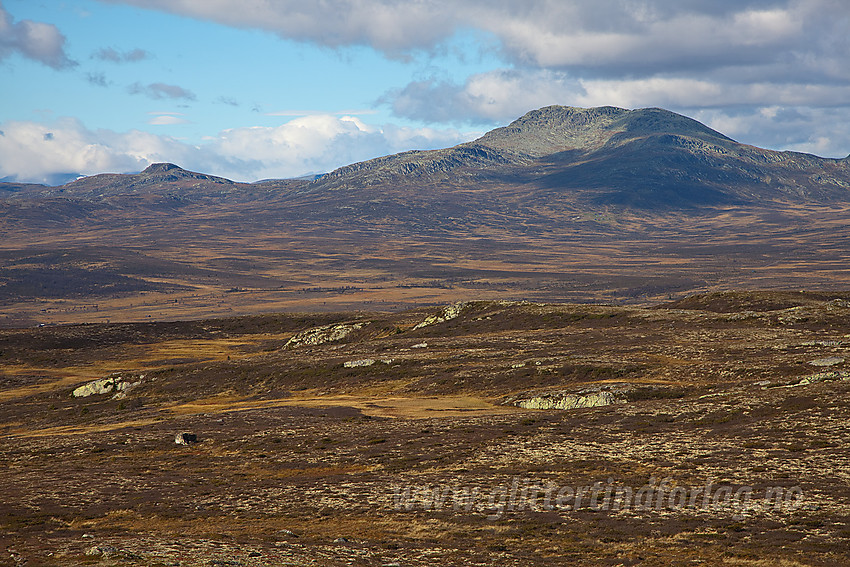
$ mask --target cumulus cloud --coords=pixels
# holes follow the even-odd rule
[[[162,83],[154,83],[147,85],[143,85],[139,83],[133,83],[128,89],[129,94],[142,94],[153,99],[173,99],[196,100],[196,95],[191,91],[183,88],[179,86]]]
[[[847,77],[846,65],[840,65],[847,53],[849,8],[844,0],[717,0],[710,2],[691,0],[520,0],[470,0],[460,3],[448,0],[422,0],[415,2],[396,0],[331,0],[323,2],[240,0],[109,0],[216,22],[237,27],[264,29],[284,37],[328,46],[367,45],[391,55],[436,47],[460,29],[476,29],[495,35],[506,58],[520,65],[544,68],[592,68],[595,73],[619,74],[625,72],[637,74],[699,69],[706,70],[755,64],[769,66],[780,61],[787,72],[802,72],[812,60],[824,62],[817,71],[825,75],[837,74]]]
[[[21,181],[46,182],[57,172],[77,172],[84,174],[139,171],[151,163],[165,161],[177,163],[188,169],[219,175],[239,181],[291,177],[328,171],[350,163],[413,148],[426,149],[451,146],[479,135],[450,129],[408,128],[370,125],[353,116],[316,115],[298,118],[274,127],[249,127],[226,130],[196,146],[173,138],[135,130],[120,133],[109,130],[91,130],[75,119],[64,119],[48,124],[19,121],[0,124],[5,135],[0,137],[0,178],[7,177]],[[176,113],[156,113],[162,117],[182,118]]]
[[[810,153],[820,156],[838,158],[848,157],[850,145],[850,131],[845,127],[850,121],[850,109],[837,107],[821,108],[776,105],[775,106],[748,107],[725,109],[694,109],[691,115],[711,127],[740,141],[758,146]]]
[[[163,161],[166,156],[186,157],[186,149],[184,145],[169,138],[156,136],[143,132],[133,131],[121,134],[106,130],[91,131],[87,129],[76,119],[64,118],[48,125],[25,121],[10,121],[1,125],[6,134],[0,140],[0,176],[24,181],[45,182],[52,174],[62,172],[96,173],[139,170],[152,161]]]
[[[332,0],[321,2],[304,2],[300,0],[218,0],[214,2],[206,0],[106,0],[112,2],[165,11],[199,19],[208,20],[235,27],[266,30],[286,38],[317,43],[332,47],[355,45],[368,45],[392,55],[399,55],[413,49],[428,49],[451,34],[464,19],[458,17],[458,12],[464,12],[462,6],[443,0],[428,0],[413,2],[378,0]]]
[[[0,61],[14,53],[18,53],[28,58],[42,63],[56,69],[62,69],[75,66],[76,62],[72,61],[65,52],[65,38],[55,25],[29,20],[22,20],[16,23],[0,2]]]
[[[123,52],[120,52],[113,48],[102,48],[94,53],[92,57],[99,60],[117,63],[137,62],[149,58],[150,54],[146,51],[138,48]]]
[[[696,117],[706,116],[714,120],[723,115],[749,116],[748,142],[771,148],[797,149],[834,157],[847,154],[850,149],[850,136],[842,134],[840,117],[850,116],[850,83],[800,85],[786,82],[747,82],[745,78],[725,84],[706,77],[664,76],[620,79],[575,77],[567,72],[537,69],[503,69],[472,75],[462,83],[434,80],[415,81],[404,87],[385,94],[381,100],[397,115],[428,122],[473,122],[488,124],[508,122],[530,110],[552,104],[565,104],[587,107],[609,105],[627,108],[662,107]],[[796,108],[813,122],[780,120],[778,115],[762,116],[762,109],[771,107]],[[764,128],[764,135],[756,136],[760,128]]]
[[[487,124],[511,120],[530,110],[552,104],[562,104],[566,101],[571,101],[584,92],[579,81],[571,78],[566,74],[544,70],[523,71],[519,70],[498,70],[470,76],[463,85],[432,79],[413,82],[403,88],[389,92],[382,97],[381,101],[390,104],[394,114],[428,122],[460,122],[469,121]]]
[[[230,129],[209,140],[207,148],[216,155],[225,157],[234,171],[251,171],[252,178],[265,178],[287,176],[326,172],[344,165],[414,148],[427,149],[447,147],[474,138],[478,133],[463,133],[453,129],[409,128],[370,125],[353,116],[311,115],[298,118],[276,127],[254,127]]]

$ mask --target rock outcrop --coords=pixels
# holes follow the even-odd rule
[[[366,367],[371,366],[377,363],[390,364],[395,360],[391,359],[382,359],[378,360],[374,359],[361,359],[357,360],[353,360],[344,362],[343,365],[345,368]]]
[[[121,552],[115,547],[110,545],[97,545],[89,548],[85,551],[85,556],[92,557],[101,557],[105,559],[114,557]]]
[[[602,391],[583,394],[575,394],[559,392],[547,393],[535,396],[513,400],[513,405],[527,409],[561,409],[565,410],[583,408],[603,406],[619,403],[626,401],[617,397],[612,392]]]
[[[840,357],[827,357],[823,358],[812,360],[808,362],[809,365],[823,367],[831,366],[835,366],[844,363],[845,359]]]
[[[352,333],[364,327],[365,323],[342,323],[328,325],[306,330],[298,333],[289,339],[283,348],[287,349],[307,345],[313,346],[344,339]]]
[[[850,380],[850,372],[846,371],[842,371],[834,370],[836,371],[823,372],[805,377],[798,382],[789,386],[789,387],[802,386],[827,381]]]
[[[440,314],[428,317],[414,327],[413,330],[447,321],[458,317],[468,305],[468,302],[462,302],[446,306]]]
[[[125,398],[128,391],[141,383],[146,375],[139,375],[137,381],[128,381],[122,374],[112,374],[104,378],[93,381],[78,387],[72,391],[72,396],[76,398],[88,397],[94,395],[113,394],[113,399],[121,399]]]

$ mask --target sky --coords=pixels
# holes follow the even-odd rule
[[[318,174],[357,161],[408,150],[448,147],[475,138],[534,109],[553,104],[583,107],[610,105],[625,108],[662,107],[690,116],[741,142],[778,150],[795,150],[839,159],[850,155],[850,0],[0,0],[0,179],[44,183],[103,172],[136,172],[155,162],[173,162],[185,168],[244,181]]]

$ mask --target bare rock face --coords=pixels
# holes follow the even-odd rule
[[[573,409],[603,406],[619,403],[624,401],[610,392],[604,391],[585,394],[549,393],[513,401],[513,405],[527,409]]]
[[[284,347],[287,349],[305,345],[318,345],[343,339],[353,332],[362,328],[365,323],[343,323],[339,324],[326,325],[300,332],[288,340]]]

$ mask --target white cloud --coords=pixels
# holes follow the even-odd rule
[[[416,0],[328,0],[321,2],[249,0],[108,0],[238,27],[266,30],[285,38],[331,47],[365,44],[394,58],[419,53],[446,53],[457,30],[475,30],[493,41],[480,47],[502,58],[502,68],[476,74],[456,83],[424,77],[387,93],[382,99],[399,116],[431,122],[500,123],[545,104],[655,106],[677,109],[706,109],[741,105],[752,108],[774,105],[817,108],[850,107],[850,4],[845,0],[564,0]]]
[[[835,50],[839,46],[847,46],[849,7],[846,0],[640,0],[525,0],[467,0],[460,3],[448,0],[329,0],[321,2],[290,0],[106,0],[160,10],[231,26],[267,30],[283,37],[327,46],[368,45],[391,56],[422,50],[434,50],[460,29],[477,29],[496,36],[506,57],[517,65],[544,68],[593,68],[596,74],[648,74],[675,69],[719,69],[753,64],[768,65],[780,61],[786,64],[786,73],[795,74],[810,70],[805,61],[815,60],[830,63],[819,66],[822,73],[838,72],[846,76],[840,65],[846,58],[846,50]]]
[[[762,147],[810,153],[824,157],[841,158],[847,157],[850,152],[850,134],[845,125],[850,122],[850,109],[837,107],[825,108],[812,108],[797,106],[781,106],[745,107],[734,109],[693,109],[690,115],[711,127],[741,142]]]
[[[826,108],[844,107],[850,99],[850,84],[799,85],[794,83],[741,81],[724,83],[705,78],[676,76],[659,76],[644,78],[575,78],[566,72],[535,69],[501,69],[469,76],[463,84],[432,80],[417,81],[386,94],[382,100],[389,104],[396,115],[431,122],[462,122],[469,121],[492,124],[509,121],[530,110],[554,103],[588,107],[609,105],[627,108],[662,107],[674,110],[729,107],[810,106]]]
[[[77,65],[65,54],[65,38],[54,25],[30,20],[22,20],[15,23],[10,15],[0,2],[0,61],[14,53],[19,53],[26,57],[40,62],[56,69],[68,68]]]
[[[155,116],[148,121],[148,124],[155,125],[176,125],[187,124],[191,122],[177,114],[160,114]]]
[[[390,104],[395,114],[428,122],[472,121],[482,123],[497,123],[511,120],[530,110],[552,104],[563,104],[575,100],[585,92],[581,84],[564,73],[541,70],[525,71],[504,69],[470,76],[462,86],[443,81],[427,80],[413,82],[405,87],[386,94],[382,99]]]
[[[45,182],[52,174],[74,172],[86,174],[140,170],[149,162],[165,160],[166,156],[187,157],[187,147],[172,139],[134,130],[121,134],[106,130],[91,131],[87,129],[76,119],[64,118],[49,124],[21,121],[4,122],[2,126],[5,135],[0,138],[0,177],[9,177],[22,181]]]
[[[249,127],[226,130],[198,145],[188,144],[170,137],[134,130],[120,133],[109,130],[91,130],[75,119],[62,119],[49,124],[30,122],[5,122],[0,127],[0,178],[8,177],[22,181],[45,182],[52,174],[74,172],[87,175],[104,172],[126,172],[139,171],[151,163],[166,161],[176,163],[188,169],[222,176],[239,181],[300,176],[305,174],[325,172],[350,163],[411,149],[427,149],[454,145],[478,135],[453,130],[419,129],[369,125],[354,117],[310,116],[293,120],[276,127]],[[158,116],[181,118],[171,113]]]
[[[196,0],[106,0],[174,13],[195,18],[213,21],[234,27],[266,30],[291,39],[314,42],[333,47],[352,45],[370,45],[389,54],[397,55],[412,49],[426,49],[453,33],[454,27],[460,23],[455,13],[464,10],[447,0],[407,2],[376,0],[331,0],[320,2],[305,2],[301,0]]]
[[[417,129],[388,126],[381,127],[365,123],[357,117],[350,116],[313,115],[297,118],[277,127],[251,127],[226,130],[208,141],[206,147],[210,152],[226,160],[229,173],[225,176],[243,177],[247,174],[253,179],[283,177],[325,172],[352,163],[411,149],[427,149],[451,146],[470,139],[475,136],[454,130]]]

